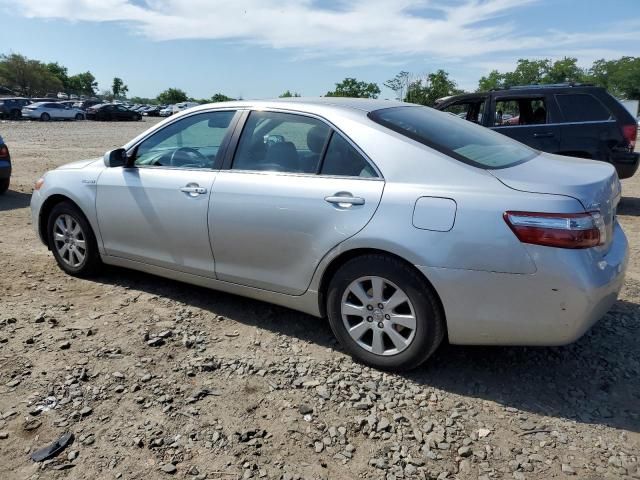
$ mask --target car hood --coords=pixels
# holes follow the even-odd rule
[[[82,160],[69,163],[63,165],[57,168],[60,170],[79,169],[85,168],[90,165],[104,160],[100,157],[86,160]]]

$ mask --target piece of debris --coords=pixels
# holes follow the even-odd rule
[[[56,456],[61,452],[69,445],[73,442],[74,438],[73,433],[69,432],[64,434],[55,441],[46,447],[37,450],[31,455],[31,459],[36,462],[41,462]]]

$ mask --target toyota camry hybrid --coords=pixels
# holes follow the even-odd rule
[[[125,267],[278,304],[320,317],[327,316],[334,334],[347,352],[362,362],[383,369],[413,368],[428,358],[446,336],[452,344],[560,346],[578,339],[613,305],[623,282],[628,256],[628,243],[615,215],[621,192],[615,169],[609,164],[542,153],[495,132],[434,109],[393,101],[325,98],[217,103],[193,108],[164,120],[125,145],[100,158],[71,163],[46,173],[36,184],[31,203],[34,227],[64,272],[81,277],[96,273],[103,263]]]

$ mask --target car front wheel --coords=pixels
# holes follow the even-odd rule
[[[354,258],[343,265],[335,274],[330,283],[327,298],[327,309],[330,325],[338,340],[351,356],[366,364],[380,369],[399,370],[415,368],[427,359],[437,348],[443,339],[445,331],[444,320],[440,305],[430,285],[411,267],[400,260],[390,256],[373,254]]]
[[[63,202],[54,206],[48,219],[48,233],[49,245],[60,268],[70,275],[83,277],[91,275],[97,271],[101,263],[95,237],[89,224],[82,212],[74,204]]]
[[[42,121],[46,122],[51,120],[51,118],[49,114],[45,112],[46,113],[42,113],[40,117],[41,121]]]

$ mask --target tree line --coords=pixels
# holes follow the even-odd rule
[[[619,98],[640,99],[640,57],[625,57],[614,60],[597,59],[589,68],[580,68],[575,57],[567,57],[554,61],[547,59],[537,60],[519,59],[513,71],[502,72],[495,70],[480,78],[477,91],[507,88],[517,85],[549,84],[569,82],[588,83],[603,87]],[[14,53],[0,56],[0,84],[23,96],[43,96],[51,92],[63,92],[76,95],[94,96],[98,94],[98,83],[90,71],[69,75],[68,69],[56,62],[45,63]],[[394,92],[396,99],[431,106],[440,98],[464,92],[445,70],[439,69],[434,72],[418,76],[403,70],[393,77],[382,84]],[[347,77],[324,95],[332,97],[378,98],[382,91],[378,84]],[[154,98],[132,96],[129,100],[134,103],[157,104],[173,104],[188,101],[203,103],[226,101],[234,99],[222,93],[216,93],[210,98],[195,99],[179,88],[169,88]],[[128,87],[120,77],[114,77],[110,90],[103,90],[99,95],[105,99],[126,98]],[[287,90],[278,97],[300,97],[298,92]]]

